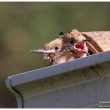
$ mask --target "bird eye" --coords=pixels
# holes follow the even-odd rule
[[[58,47],[55,47],[55,50],[58,50]]]
[[[72,44],[76,43],[76,40],[75,39],[71,39],[70,42],[70,44]]]
[[[75,42],[72,40],[69,42],[72,44]]]

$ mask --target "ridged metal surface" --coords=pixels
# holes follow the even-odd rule
[[[109,92],[110,94],[110,51],[106,51],[108,52],[104,52],[90,56],[85,58],[79,59],[61,64],[47,67],[36,70],[31,71],[11,76],[8,77],[6,81],[7,82],[11,81],[11,86],[10,83],[6,83],[8,88],[14,91],[13,93],[18,101],[18,107],[30,108],[60,108],[64,108],[85,107],[101,107],[100,103],[103,101],[109,101],[110,99]],[[15,95],[16,91],[20,93],[19,98]],[[21,101],[18,99],[22,99]]]

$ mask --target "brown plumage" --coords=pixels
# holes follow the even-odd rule
[[[44,59],[51,65],[55,64],[64,63],[64,62],[73,60],[79,58],[86,57],[88,55],[94,54],[96,53],[105,51],[110,50],[110,32],[79,32],[79,31],[75,29],[70,32],[60,32],[59,37],[56,39],[46,44],[45,45],[43,49],[32,50],[31,52],[36,53],[43,53],[44,55]]]
[[[86,57],[88,53],[88,48],[86,44],[87,40],[86,42],[87,39],[81,34],[76,30],[72,30],[71,32],[67,32],[63,33],[62,31],[59,35],[59,38],[56,39],[46,44],[45,43],[44,49],[38,50],[32,50],[32,52],[37,53],[42,53],[44,54],[44,58],[48,63],[50,65],[64,63],[64,62],[73,60],[77,58],[79,58]],[[79,50],[76,46],[75,48],[75,45],[79,45],[80,44],[85,48],[83,49],[80,48]]]

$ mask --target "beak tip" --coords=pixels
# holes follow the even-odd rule
[[[30,50],[31,53],[38,53],[37,50]]]
[[[33,50],[30,50],[31,53],[33,53]]]

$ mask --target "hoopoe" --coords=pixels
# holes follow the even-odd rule
[[[85,34],[87,33],[81,33],[77,30],[75,29],[70,32],[60,32],[59,34],[59,38],[56,39],[46,44],[45,45],[43,49],[32,50],[31,52],[36,53],[42,53],[44,54],[44,58],[48,63],[50,65],[64,63],[64,62],[73,60],[77,58],[80,58],[85,57],[90,54],[93,54],[103,51],[100,47],[92,38],[87,35]]]

